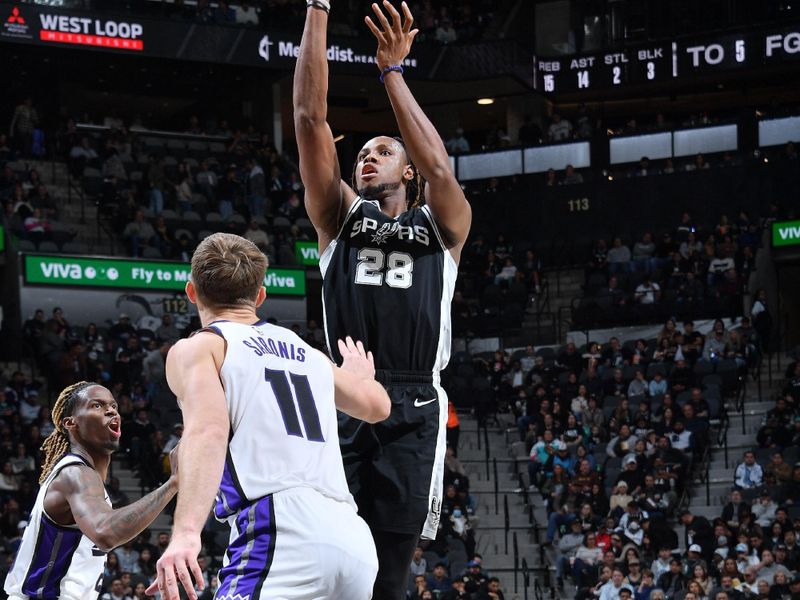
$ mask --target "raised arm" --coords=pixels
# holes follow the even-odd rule
[[[219,376],[219,369],[224,359],[225,341],[213,333],[202,333],[175,345],[168,355],[166,369],[169,386],[180,402],[185,429],[181,441],[179,482],[181,487],[174,518],[173,536],[169,546],[157,563],[157,580],[149,590],[155,591],[156,583],[165,600],[178,599],[177,576],[190,600],[198,599],[188,573],[193,573],[196,582],[202,582],[202,574],[197,561],[201,546],[200,534],[209,514],[222,477],[226,453],[230,425],[224,391]]]
[[[469,232],[471,221],[471,208],[451,169],[448,154],[440,136],[415,99],[400,71],[384,71],[388,67],[403,64],[418,30],[412,30],[413,17],[406,3],[402,3],[404,20],[388,0],[384,0],[382,4],[391,17],[391,24],[377,4],[372,5],[380,26],[376,25],[369,16],[364,19],[378,41],[377,64],[384,74],[384,83],[404,142],[411,159],[427,182],[426,202],[445,237],[445,241],[458,259]]]
[[[338,409],[355,418],[371,423],[379,422],[388,418],[391,408],[391,402],[384,387],[374,379],[375,373],[373,357],[371,353],[366,353],[361,342],[356,343],[349,337],[344,341],[338,340],[339,351],[343,358],[342,368],[334,366],[335,402]]]
[[[51,516],[55,517],[54,511],[48,507],[60,505],[62,498],[66,500],[73,518],[83,534],[93,541],[100,550],[107,552],[133,539],[153,522],[177,492],[178,484],[175,459],[173,463],[173,472],[168,482],[128,506],[113,510],[105,499],[105,489],[99,473],[86,465],[78,465],[65,468],[55,479],[48,490],[45,506]],[[171,459],[176,456],[173,451]]]
[[[294,121],[300,161],[300,171],[305,190],[305,206],[318,235],[320,252],[325,249],[338,232],[340,221],[355,198],[355,192],[341,180],[340,168],[332,133],[327,121],[328,66],[327,61],[326,34],[328,19],[327,11],[310,5],[307,12],[300,53],[295,68],[293,91]]]

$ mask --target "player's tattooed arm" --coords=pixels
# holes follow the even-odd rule
[[[338,233],[340,221],[355,198],[355,193],[342,179],[332,132],[327,122],[328,67],[326,35],[328,16],[325,11],[309,7],[307,13],[300,54],[295,67],[293,90],[294,122],[300,160],[299,164],[302,181],[306,189],[304,198],[307,211],[318,234],[321,252]]]
[[[415,99],[402,74],[396,71],[385,72],[384,83],[404,142],[411,159],[427,182],[425,197],[426,202],[445,238],[447,244],[457,259],[468,235],[471,223],[471,208],[451,168],[448,154],[440,135]],[[383,0],[383,11],[377,3],[372,5],[374,17],[366,17],[365,21],[378,42],[377,63],[382,72],[388,67],[404,64],[418,30],[412,29],[413,17],[406,3],[401,3],[402,17],[390,2]]]
[[[67,468],[58,476],[51,486],[51,490],[61,495],[68,505],[73,519],[85,536],[89,537],[102,551],[108,551],[134,538],[152,523],[175,495],[178,489],[177,474],[173,467],[173,474],[168,481],[155,490],[127,506],[114,509],[106,502],[103,482],[95,470],[85,466],[79,466],[75,468]],[[172,452],[171,459],[176,455]]]

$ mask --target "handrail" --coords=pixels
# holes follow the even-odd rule
[[[536,311],[536,315],[540,316],[549,311],[550,303],[550,297],[549,284],[548,280],[544,278],[540,280],[540,289],[539,293],[536,297],[537,304]]]
[[[504,554],[508,556],[508,536],[510,529],[510,519],[508,507],[508,500],[507,495],[504,495]],[[516,532],[514,535],[516,536]]]
[[[736,391],[736,406],[741,414],[741,433],[746,435],[746,423],[744,405],[745,405],[746,387],[746,381],[743,375],[738,377],[739,384]]]
[[[513,531],[513,553],[514,575],[514,593],[518,593],[518,581],[519,559],[519,551],[518,546],[517,533]]]
[[[544,600],[545,596],[544,597],[544,592],[538,579],[534,579],[534,596],[535,600]]]
[[[497,464],[497,458],[492,459],[493,464],[494,486],[495,510],[495,515],[499,515],[499,480]],[[507,511],[507,498],[506,500],[506,513]]]
[[[524,556],[521,561],[521,566],[523,589],[524,599],[527,600],[528,596],[528,589],[530,585],[530,574],[528,565],[527,561]]]
[[[127,129],[130,133],[142,136],[162,137],[173,139],[181,139],[189,141],[220,142],[229,142],[233,140],[233,136],[227,135],[201,134],[196,134],[185,132],[149,129],[141,126],[134,125]],[[75,125],[77,130],[89,133],[106,133],[112,131],[112,127],[91,123],[84,123],[80,122]],[[251,135],[246,138],[252,140],[258,139],[258,136]]]
[[[85,216],[85,205],[86,195],[81,180],[77,178],[73,178],[71,174],[68,174],[67,184],[68,196],[68,203],[70,203],[71,205],[73,189],[80,200],[80,218],[79,223],[82,225],[86,223]]]
[[[557,340],[563,340],[562,331],[562,325],[566,323],[568,329],[571,328],[573,320],[574,308],[570,305],[559,306],[558,312],[557,329]],[[565,318],[565,312],[567,315]]]
[[[728,443],[727,436],[730,424],[730,416],[724,402],[722,402],[719,424],[719,429],[717,434],[716,445],[724,449],[725,468],[729,469]]]
[[[489,462],[490,454],[488,436],[488,423],[484,421],[484,441],[485,457],[486,479],[489,480],[490,476],[490,471]]]
[[[517,473],[518,481],[518,486],[521,492],[525,506],[529,506],[529,500],[527,487],[525,486],[524,481],[523,474],[519,472]]]

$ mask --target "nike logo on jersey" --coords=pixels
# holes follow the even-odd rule
[[[373,243],[382,244],[395,235],[401,240],[417,241],[426,246],[430,246],[430,236],[428,228],[420,225],[410,226],[403,226],[395,222],[391,223],[385,223],[379,226],[379,221],[367,217],[354,221],[350,235],[350,239],[361,233],[373,232],[372,239]]]
[[[414,400],[414,406],[417,407],[421,407],[429,404],[436,401],[437,399],[438,398],[434,398],[427,400],[422,401],[420,400],[422,399],[418,398]]]
[[[93,545],[92,550],[91,548],[92,554],[92,555],[96,557],[99,556],[105,556],[107,553],[98,548],[96,545]]]

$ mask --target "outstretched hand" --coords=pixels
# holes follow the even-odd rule
[[[382,28],[377,26],[370,16],[365,16],[365,22],[378,41],[376,60],[378,67],[382,72],[387,66],[402,65],[409,52],[414,39],[418,33],[418,29],[411,29],[413,22],[413,17],[406,2],[402,2],[403,18],[389,0],[383,0],[383,7],[391,17],[391,24],[378,3],[372,3],[372,8]]]
[[[202,591],[204,584],[203,575],[198,563],[197,558],[201,550],[201,544],[199,535],[193,536],[174,536],[164,553],[157,562],[157,578],[146,590],[147,595],[153,595],[157,592],[161,593],[162,600],[180,600],[179,588],[183,587],[189,600],[198,600],[198,595],[195,586]]]
[[[364,379],[374,379],[375,374],[374,359],[371,352],[366,352],[361,341],[355,342],[349,335],[345,340],[338,340],[338,347],[343,360],[341,368],[354,374]]]

